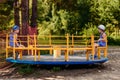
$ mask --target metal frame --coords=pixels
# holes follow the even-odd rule
[[[9,37],[7,33],[6,38],[6,58],[8,58],[9,49],[12,49],[13,53],[13,59],[15,60],[16,53],[14,52],[19,51],[20,53],[20,60],[22,60],[22,54],[23,56],[22,51],[24,50],[28,50],[28,55],[30,55],[30,50],[31,52],[34,57],[34,61],[37,61],[37,57],[36,59],[37,53],[38,53],[39,58],[38,56],[39,62],[40,60],[40,50],[49,50],[51,55],[52,53],[52,51],[55,50],[63,50],[66,52],[64,53],[65,59],[64,57],[65,61],[69,61],[69,54],[74,54],[74,50],[86,50],[86,61],[89,61],[89,55],[91,51],[92,56],[92,60],[94,60],[94,52],[95,54],[94,49],[94,38],[93,34],[92,36],[75,36],[73,35],[71,36],[67,34],[68,35],[62,36],[66,38],[66,42],[65,43],[67,44],[64,44],[65,47],[61,47],[62,45],[56,45],[52,44],[52,37],[60,37],[58,36],[53,36],[51,35],[47,36],[47,35],[45,36],[49,38],[49,43],[46,45],[41,45],[37,44],[37,37],[39,36],[35,35],[29,35],[23,36],[23,35],[20,37],[26,37],[27,39],[26,44],[27,42],[27,47],[22,47],[24,48],[19,47],[15,47],[15,44],[14,47],[11,47],[8,45],[9,41]],[[90,38],[90,42],[91,44],[89,46],[91,47],[88,47],[88,45],[85,46],[87,47],[78,48],[74,47],[75,45],[75,37],[80,38],[78,37],[82,38],[82,37],[86,38],[86,37]],[[98,57],[100,60],[101,56],[100,51],[103,50],[104,50],[104,58],[107,58],[107,43],[105,47],[98,47]],[[32,46],[30,43],[30,37],[33,37],[34,44]],[[72,38],[71,41],[72,40],[70,43],[70,37]],[[107,42],[107,37],[106,39],[106,44]],[[87,39],[85,42],[87,43]],[[12,41],[15,42],[15,41],[16,40]],[[14,38],[15,40],[15,35]]]

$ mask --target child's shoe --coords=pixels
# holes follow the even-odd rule
[[[97,59],[99,57],[96,55],[94,55],[94,59]],[[92,59],[92,55],[90,55],[90,59]]]
[[[94,55],[94,59],[97,59],[99,57],[96,55]]]

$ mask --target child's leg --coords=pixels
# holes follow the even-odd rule
[[[21,50],[18,51],[20,52],[17,57],[17,58],[21,58],[20,57]],[[20,45],[19,48],[24,48],[24,46],[22,45]]]
[[[16,54],[15,59],[18,59],[19,53],[19,51],[17,51]]]

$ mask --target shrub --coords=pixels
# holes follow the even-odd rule
[[[109,37],[107,38],[108,40],[108,45],[116,45],[120,46],[120,38],[117,38]]]
[[[23,64],[22,65],[18,65],[18,72],[23,75],[28,74],[34,73],[33,72],[34,70],[31,65]]]

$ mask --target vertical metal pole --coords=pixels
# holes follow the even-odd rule
[[[20,58],[22,61],[22,50],[20,50]]]
[[[35,49],[34,61],[36,61],[36,35],[34,33],[34,40],[35,44],[34,51]]]
[[[38,52],[38,60],[40,60],[40,49]]]
[[[99,60],[101,56],[100,53],[100,49],[98,47],[98,58]]]
[[[86,54],[86,59],[88,62],[89,58],[89,51],[87,49]]]
[[[8,58],[8,33],[6,36],[6,58]]]
[[[51,43],[52,39],[51,34],[49,36],[49,44],[51,48],[52,46],[51,47],[52,43],[52,41]],[[50,55],[52,55],[52,49],[50,49]]]
[[[106,43],[106,47],[104,53],[104,57],[107,58],[107,51],[108,47],[107,42],[107,35],[106,37],[106,41],[105,39]]]
[[[74,35],[72,33],[72,48],[74,48]],[[74,52],[74,50],[72,50],[71,53],[72,55]]]
[[[67,47],[65,53],[65,61],[68,61],[69,60],[68,56],[69,58],[69,50],[68,52],[69,48],[69,35],[67,34],[66,38],[67,36]]]
[[[92,34],[91,38],[91,42],[92,50],[92,60],[94,60],[95,49],[94,42],[94,36]]]

